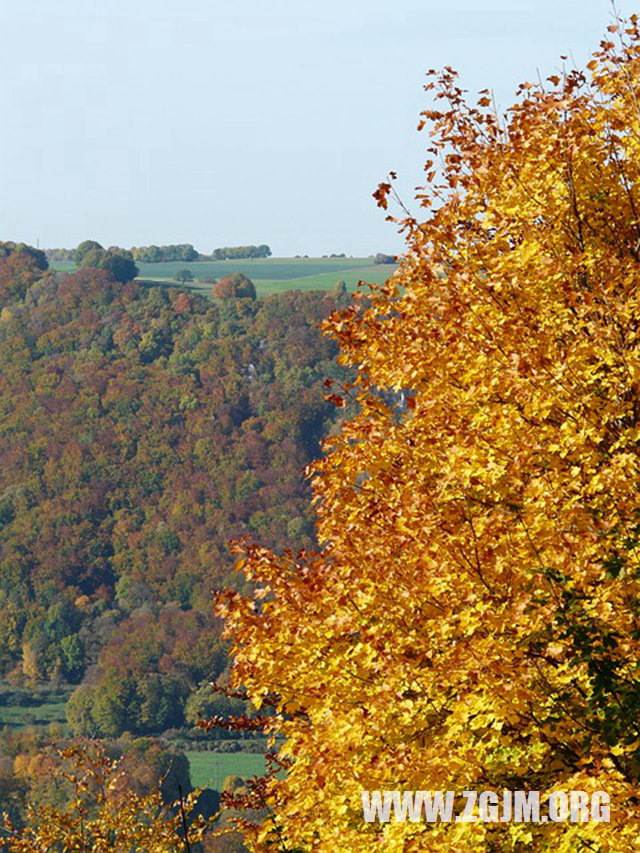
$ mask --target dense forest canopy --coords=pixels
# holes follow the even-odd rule
[[[126,729],[143,733],[182,723],[184,705],[199,683],[222,672],[226,661],[210,611],[213,589],[238,582],[226,544],[231,537],[258,537],[275,549],[313,547],[314,533],[303,469],[319,452],[319,439],[331,426],[336,410],[323,400],[323,381],[341,370],[334,362],[335,345],[320,334],[317,323],[347,297],[343,294],[291,292],[258,300],[243,298],[210,301],[178,290],[116,282],[107,270],[89,267],[67,276],[46,270],[32,251],[11,251],[0,257],[0,676],[27,685],[54,678],[83,684],[70,703],[71,720],[78,733],[116,735]]]

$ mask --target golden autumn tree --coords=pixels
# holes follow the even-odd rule
[[[501,119],[483,92],[476,106],[469,105],[450,68],[429,83],[443,107],[423,114],[433,138],[420,200],[425,216],[402,219],[408,249],[395,276],[326,324],[358,378],[348,392],[360,403],[358,411],[326,445],[326,456],[312,467],[321,553],[278,556],[256,546],[245,547],[242,567],[257,589],[252,599],[227,592],[218,602],[234,645],[234,678],[258,707],[269,696],[277,706],[267,728],[285,738],[280,754],[294,759],[286,778],[269,784],[270,815],[259,829],[245,829],[252,850],[351,851],[590,851],[624,853],[640,848],[640,351],[640,34],[636,17],[612,27],[584,73],[575,70],[520,89],[517,103]],[[525,790],[607,792],[611,799],[611,822],[490,823],[363,822],[360,791],[391,790]],[[393,187],[387,182],[378,189],[378,203],[385,208]],[[403,391],[406,403],[394,406],[392,393]]]

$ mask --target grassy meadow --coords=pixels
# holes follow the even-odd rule
[[[187,751],[186,755],[189,763],[191,783],[195,787],[207,787],[220,791],[227,776],[236,775],[247,778],[262,774],[266,768],[265,756],[261,753],[223,753]]]
[[[355,290],[359,281],[379,284],[385,281],[395,270],[395,265],[374,265],[371,258],[269,258],[220,261],[169,262],[148,264],[144,263],[138,264],[140,281],[184,287],[206,296],[210,296],[212,285],[197,280],[203,277],[221,278],[235,272],[242,272],[254,282],[258,297],[286,290],[331,290],[338,281],[344,281],[349,290]],[[187,269],[192,273],[194,281],[183,285],[175,281],[177,271]],[[53,268],[66,273],[76,268],[72,262],[53,262]]]
[[[71,687],[56,689],[45,688],[32,694],[1,684],[0,689],[0,729],[6,727],[16,730],[24,729],[30,726],[47,726],[52,723],[59,723],[66,731],[66,703],[72,691]]]

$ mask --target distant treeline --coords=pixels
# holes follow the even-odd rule
[[[263,258],[270,257],[272,253],[270,248],[267,244],[217,248],[209,255],[204,254],[197,251],[192,244],[170,244],[161,246],[155,245],[136,247],[124,251],[130,251],[133,261],[137,263],[152,263],[173,262],[177,261],[188,262],[200,260],[217,260]],[[47,259],[51,262],[69,261],[77,263],[77,255],[78,249],[54,248],[45,250]],[[95,243],[95,241],[84,241],[84,243]],[[115,250],[119,247],[110,247]]]
[[[159,246],[155,245],[140,247],[133,247],[131,250],[135,262],[152,263],[178,261],[183,261],[188,262],[198,260],[201,256],[195,249],[192,244],[172,244]]]
[[[252,245],[233,247],[224,247],[215,249],[210,257],[214,260],[265,258],[270,257],[272,253],[270,247],[264,243],[260,245]]]

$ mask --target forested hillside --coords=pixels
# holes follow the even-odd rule
[[[81,684],[68,709],[74,732],[114,736],[123,731],[150,732],[182,724],[184,703],[201,682],[219,675],[227,661],[211,611],[212,590],[238,582],[226,544],[231,537],[251,536],[277,549],[312,547],[314,534],[308,492],[301,470],[319,451],[318,439],[330,428],[336,409],[323,400],[323,379],[337,374],[334,343],[322,337],[317,323],[348,296],[338,293],[286,293],[261,299],[208,300],[178,290],[117,283],[105,270],[85,269],[67,276],[48,270],[31,254],[17,250],[0,259],[0,677],[26,688],[51,679]]]

